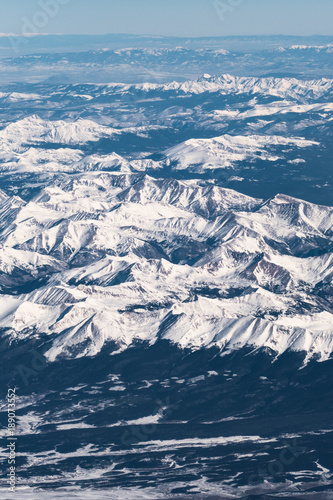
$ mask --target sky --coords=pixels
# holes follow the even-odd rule
[[[1,13],[0,20],[0,33],[31,33],[96,34],[121,33],[178,36],[217,36],[273,34],[296,35],[333,35],[332,23],[333,15],[333,0],[0,0]]]

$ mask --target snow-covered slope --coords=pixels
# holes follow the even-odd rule
[[[96,355],[106,342],[113,340],[121,350],[139,339],[152,343],[165,338],[184,347],[198,348],[217,345],[225,352],[247,345],[269,348],[279,354],[289,349],[305,352],[305,360],[315,356],[326,360],[333,352],[332,310],[330,303],[333,270],[332,239],[333,212],[331,208],[315,205],[281,195],[264,203],[236,192],[196,181],[156,180],[141,174],[90,173],[73,176],[45,189],[28,204],[16,199],[3,199],[1,209],[5,223],[1,233],[1,326],[11,338],[41,337],[53,342],[47,355],[51,361],[60,356],[75,357]]]
[[[116,138],[123,134],[131,134],[138,137],[146,137],[146,134],[153,130],[163,128],[154,126],[132,127],[117,129],[99,124],[92,120],[82,119],[63,121],[65,120],[44,120],[35,114],[26,118],[7,124],[0,132],[0,171],[41,172],[50,171],[73,172],[78,171],[111,169],[126,171],[130,170],[127,160],[115,153],[99,155],[98,154],[86,155],[82,149],[88,146],[90,142],[97,142],[104,138]],[[136,161],[132,169],[144,169]]]
[[[200,173],[208,169],[232,167],[238,162],[247,160],[260,159],[268,161],[275,161],[280,158],[277,155],[277,147],[302,148],[318,145],[318,143],[300,138],[287,138],[280,136],[234,136],[227,135],[211,139],[192,139],[168,150],[165,154],[170,162],[176,162],[175,169],[184,169]]]
[[[119,133],[119,131],[102,126],[90,120],[80,119],[74,122],[58,121],[53,122],[41,119],[40,117],[34,115],[23,119],[15,123],[12,123],[0,131],[0,143],[14,145],[43,143],[50,143],[72,145],[78,145],[90,141],[95,141],[101,138],[113,135]]]

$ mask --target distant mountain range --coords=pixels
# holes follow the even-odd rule
[[[258,37],[182,38],[116,35],[100,37],[88,36],[36,36],[24,37],[1,37],[0,62],[1,75],[0,83],[24,82],[37,83],[45,80],[51,83],[92,83],[123,82],[134,83],[151,81],[156,82],[183,81],[187,79],[196,79],[204,73],[216,75],[228,73],[239,76],[252,76],[261,77],[268,76],[305,78],[332,77],[333,37]]]

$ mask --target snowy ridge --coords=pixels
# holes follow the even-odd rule
[[[305,352],[305,361],[315,357],[325,361],[333,352],[332,309],[330,304],[333,270],[332,242],[333,209],[281,195],[265,202],[209,184],[202,185],[197,181],[156,180],[142,174],[86,173],[63,179],[45,189],[29,203],[5,198],[0,208],[7,214],[9,200],[15,209],[1,233],[1,310],[0,325],[12,339],[38,336],[54,342],[47,355],[51,361],[60,356],[71,357],[92,356],[98,353],[107,341],[114,341],[120,350],[138,340],[154,343],[160,339],[167,339],[183,347],[195,349],[217,345],[224,353],[245,346],[266,347],[279,355],[289,349]]]
[[[82,150],[74,147],[83,146],[90,142],[96,142],[104,138],[112,138],[126,133],[144,137],[149,131],[164,128],[154,126],[132,127],[117,129],[101,125],[94,121],[80,118],[74,121],[54,120],[43,120],[38,115],[33,115],[9,124],[0,131],[0,144],[1,148],[0,155],[0,171],[24,171],[28,172],[59,171],[67,172],[93,170],[118,169],[125,171],[130,170],[127,161],[115,153],[107,155],[92,155],[86,156]],[[139,165],[132,170],[142,169]],[[64,146],[59,149],[59,145]]]
[[[147,83],[133,86],[129,85],[124,85],[120,86],[116,84],[111,85],[110,88],[122,88],[123,91],[128,91],[134,88],[146,91],[154,90],[173,91],[177,90],[187,94],[189,93],[198,94],[209,92],[219,92],[223,94],[237,93],[238,94],[246,93],[268,95],[283,97],[289,97],[301,100],[305,98],[319,98],[326,94],[331,94],[333,86],[333,80],[325,78],[304,81],[293,78],[278,78],[270,77],[266,78],[248,77],[240,77],[226,74],[221,76],[214,76],[206,75],[194,81],[178,82],[174,82],[166,84],[157,84]]]
[[[328,45],[321,46],[311,45],[292,45],[290,48],[290,50],[314,50],[317,52],[323,51],[332,52],[333,50],[333,46],[332,44],[328,44]]]
[[[264,96],[272,96],[289,99],[295,99],[296,101],[305,102],[310,99],[316,100],[323,97],[330,99],[333,87],[333,80],[329,78],[321,78],[308,80],[304,80],[288,77],[275,77],[237,76],[230,74],[214,75],[206,74],[196,79],[190,79],[186,81],[173,81],[165,83],[155,83],[147,78],[147,82],[136,84],[119,83],[97,84],[84,84],[85,92],[89,95],[82,95],[82,85],[77,83],[61,89],[69,96],[80,98],[89,99],[94,96],[121,95],[143,93],[149,94],[159,92],[161,93],[186,95],[190,94],[219,93],[223,95],[229,95],[256,94]],[[151,78],[155,73],[151,70]]]
[[[88,141],[95,141],[104,136],[109,136],[115,134],[119,134],[119,131],[102,126],[90,120],[80,119],[75,122],[57,121],[53,122],[42,120],[39,116],[34,115],[23,119],[15,123],[10,124],[4,129],[0,131],[0,139],[1,143],[15,144],[44,142],[49,143],[58,143],[72,145],[82,144]]]
[[[168,150],[165,154],[170,161],[177,162],[175,169],[185,169],[199,173],[208,169],[232,167],[237,162],[259,158],[269,161],[276,161],[280,157],[268,150],[278,146],[285,146],[303,148],[319,145],[318,143],[300,138],[287,138],[279,136],[260,136],[256,135],[246,136],[234,136],[226,135],[212,139],[192,139]]]
[[[3,148],[0,153],[1,171],[44,172],[73,172],[111,170],[125,172],[136,172],[162,169],[171,165],[173,170],[182,170],[186,169],[190,172],[202,173],[208,170],[218,168],[234,168],[238,162],[255,160],[260,159],[273,162],[283,158],[286,151],[319,146],[319,142],[307,140],[301,137],[285,137],[277,135],[226,135],[215,137],[211,139],[191,139],[168,149],[161,153],[161,160],[157,161],[147,158],[129,160],[116,153],[100,155],[96,154],[85,156],[84,152],[80,149],[65,147],[71,145],[79,145],[83,146],[90,141],[97,141],[103,137],[129,132],[138,135],[150,128],[141,127],[118,130],[100,126],[94,122],[86,120],[80,120],[76,122],[46,122],[37,117],[32,117],[7,126],[0,134],[0,144]],[[47,143],[47,149],[38,147],[42,142]],[[55,143],[64,147],[54,147]],[[224,113],[216,111],[219,116]]]

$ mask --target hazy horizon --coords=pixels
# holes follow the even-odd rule
[[[57,33],[47,32],[45,33],[35,33],[37,34],[26,33],[22,34],[25,36],[37,37],[50,36],[78,36],[96,37],[119,36],[129,37],[166,38],[182,38],[189,39],[212,38],[256,38],[258,37],[263,38],[267,37],[286,38],[333,38],[333,34],[331,35],[318,33],[314,33],[306,35],[303,35],[292,33],[285,34],[281,33],[255,33],[243,34],[237,33],[230,35],[176,35],[166,35],[159,33],[148,33],[115,32],[95,33],[88,33],[84,32],[80,33]],[[21,33],[0,33],[0,38],[3,37],[22,36]]]

